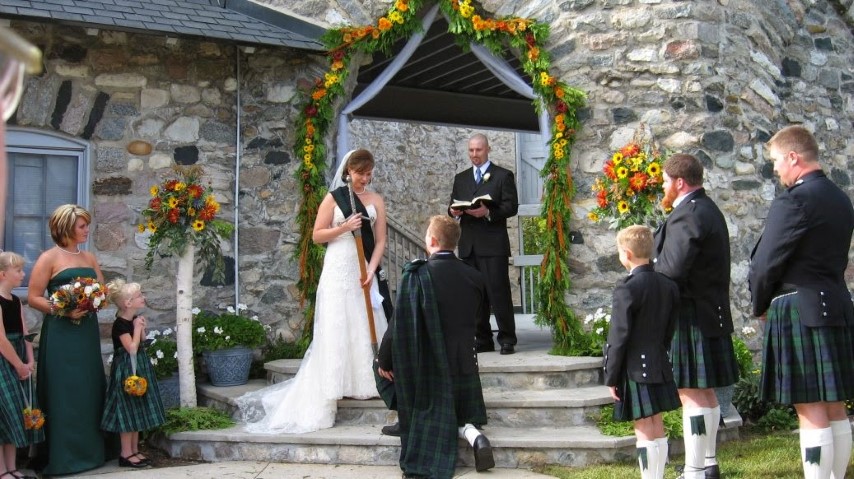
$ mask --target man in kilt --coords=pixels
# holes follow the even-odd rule
[[[394,318],[384,336],[378,357],[380,377],[393,381],[401,436],[400,466],[405,477],[444,479],[453,477],[456,462],[458,437],[465,439],[474,449],[475,467],[478,472],[493,468],[494,460],[489,440],[476,428],[487,423],[486,412],[478,370],[475,335],[479,313],[487,306],[486,285],[481,273],[455,256],[453,251],[460,236],[460,226],[450,217],[439,215],[431,217],[425,240],[430,259],[410,262],[405,266],[398,290]]]
[[[803,126],[789,126],[776,133],[766,145],[776,173],[786,190],[773,200],[768,213],[764,231],[751,255],[749,281],[754,315],[766,318],[760,393],[762,400],[794,405],[799,418],[801,454],[805,478],[843,478],[851,455],[852,431],[846,415],[845,400],[854,398],[854,307],[844,278],[854,226],[854,211],[850,198],[825,175],[818,162],[819,147],[813,135]]]
[[[615,402],[614,419],[620,421],[633,420],[639,464],[642,479],[662,479],[669,449],[661,413],[680,408],[680,403],[668,352],[677,320],[679,293],[678,286],[665,276],[654,271],[650,261],[653,244],[652,232],[646,226],[632,225],[617,233],[617,244],[620,261],[629,272],[629,276],[619,282],[613,291],[612,318],[604,354],[605,361],[604,370],[605,381]]]
[[[680,295],[679,317],[671,345],[671,358],[676,383],[683,408],[683,423],[685,455],[684,479],[719,478],[720,473],[716,458],[717,431],[720,420],[720,408],[713,388],[733,385],[739,377],[731,336],[733,329],[729,301],[730,253],[728,229],[723,214],[702,187],[703,167],[697,158],[687,154],[674,154],[664,164],[664,207],[673,211],[655,233],[655,270],[673,279],[679,287]]]

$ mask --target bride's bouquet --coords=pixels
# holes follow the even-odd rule
[[[79,309],[92,312],[96,312],[107,305],[107,299],[108,289],[97,281],[91,278],[83,277],[78,277],[68,284],[62,286],[53,293],[49,299],[53,311],[67,313]],[[81,320],[77,319],[71,318],[72,324],[80,324]]]

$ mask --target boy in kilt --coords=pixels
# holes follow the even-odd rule
[[[731,337],[733,330],[729,294],[730,272],[730,249],[728,229],[723,214],[702,187],[703,167],[698,159],[688,154],[674,154],[663,164],[664,208],[673,210],[655,233],[655,270],[666,275],[677,283],[680,293],[679,315],[671,346],[671,359],[674,370],[674,378],[683,408],[683,423],[685,455],[685,466],[682,477],[689,479],[716,479],[721,476],[716,457],[717,432],[721,414],[714,388],[732,385],[738,380],[738,369]]]
[[[378,359],[378,374],[389,381],[393,380],[401,435],[400,465],[405,477],[450,479],[453,475],[457,457],[458,437],[466,440],[474,449],[475,468],[479,472],[495,467],[490,441],[476,428],[487,423],[486,412],[478,370],[475,335],[479,314],[487,305],[486,286],[481,273],[455,256],[453,251],[460,236],[460,225],[448,216],[439,215],[431,217],[425,239],[429,259],[410,262],[405,266],[398,291],[394,318],[383,338]]]
[[[0,479],[12,477],[23,478],[32,478],[16,470],[16,449],[44,441],[44,431],[40,425],[27,424],[24,417],[24,409],[38,410],[35,394],[32,387],[32,375],[35,366],[32,344],[24,338],[28,333],[22,314],[22,305],[20,299],[12,293],[13,289],[21,286],[25,274],[23,268],[26,260],[18,254],[10,252],[1,252],[0,257],[0,322],[0,389]]]
[[[638,457],[642,479],[663,479],[668,447],[661,413],[680,408],[680,402],[668,353],[677,320],[679,293],[678,286],[665,276],[654,271],[650,261],[653,240],[651,231],[646,226],[634,225],[621,230],[617,235],[617,245],[620,261],[630,274],[618,283],[613,293],[612,316],[607,342],[604,351],[604,377],[612,397],[615,401],[614,419],[620,421],[634,420]]]
[[[114,348],[114,354],[109,381],[107,387],[104,412],[100,426],[106,431],[119,433],[121,447],[119,467],[143,468],[150,465],[149,459],[139,453],[139,432],[157,427],[165,422],[164,411],[155,374],[142,342],[145,337],[146,318],[136,313],[145,306],[145,298],[138,283],[127,283],[120,279],[116,279],[107,285],[111,301],[117,308],[116,318],[112,328],[112,337]],[[140,396],[132,395],[125,391],[125,380],[134,374],[147,380],[147,390]]]
[[[845,274],[854,226],[854,211],[850,198],[826,176],[818,162],[819,146],[812,133],[802,126],[789,126],[776,133],[766,145],[775,172],[786,189],[773,200],[768,213],[764,231],[752,253],[749,277],[753,314],[766,320],[759,396],[764,400],[794,405],[799,417],[801,454],[805,478],[843,478],[851,455],[852,433],[843,401],[854,398],[854,307],[845,280]]]

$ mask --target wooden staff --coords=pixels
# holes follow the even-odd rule
[[[362,286],[370,334],[372,351],[375,357],[378,355],[378,347],[373,312],[372,303],[370,295],[369,286]],[[367,271],[361,229],[360,228],[353,231],[357,251],[360,270],[360,283],[364,283],[367,278]],[[361,215],[356,208],[352,180],[348,174],[347,179],[347,183],[352,213]]]

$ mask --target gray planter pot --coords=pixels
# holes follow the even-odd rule
[[[253,357],[253,351],[245,347],[236,347],[234,348],[212,351],[205,351],[202,353],[204,358],[210,382],[215,386],[232,386],[241,385],[247,383]]]
[[[721,417],[728,417],[733,411],[732,401],[734,393],[734,385],[724,387],[714,388],[714,391],[720,406]]]
[[[167,409],[179,407],[180,403],[180,394],[179,379],[177,373],[175,373],[171,376],[163,379],[158,379],[158,385],[161,399],[164,409]]]

